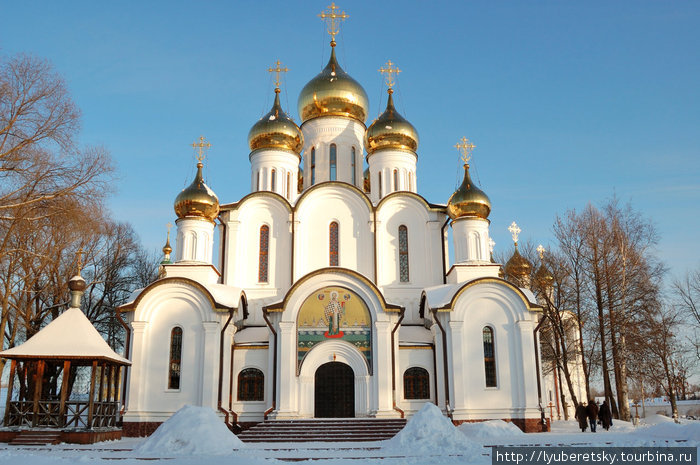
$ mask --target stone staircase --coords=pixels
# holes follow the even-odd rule
[[[344,442],[377,441],[389,439],[396,435],[406,424],[406,419],[374,419],[370,418],[354,419],[343,419],[274,420],[262,422],[237,435],[244,442]]]
[[[40,445],[57,444],[61,442],[61,432],[52,430],[45,431],[35,430],[23,430],[9,442],[9,445],[25,446],[32,445]]]

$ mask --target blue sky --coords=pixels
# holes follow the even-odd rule
[[[492,199],[491,232],[501,252],[513,246],[506,227],[515,219],[522,228],[521,240],[549,244],[554,216],[590,203],[599,204],[615,194],[656,223],[661,237],[658,253],[675,275],[700,264],[697,234],[700,229],[700,148],[700,3],[695,1],[524,1],[402,2],[342,2],[338,5],[350,15],[337,40],[341,65],[366,88],[374,119],[385,106],[383,81],[377,70],[390,58],[402,69],[395,94],[397,107],[419,130],[418,191],[432,203],[445,203],[461,179],[461,165],[454,145],[464,135],[477,145],[472,163],[476,180]],[[174,222],[172,203],[178,192],[192,181],[195,163],[190,145],[202,133],[213,145],[205,165],[205,178],[224,204],[236,201],[250,191],[247,131],[273,104],[272,80],[266,69],[279,59],[290,69],[283,82],[282,105],[298,120],[296,104],[301,87],[325,66],[330,50],[324,25],[317,16],[328,2],[240,1],[2,2],[0,24],[0,55],[28,52],[49,59],[64,77],[83,115],[82,142],[107,146],[118,168],[117,191],[108,204],[116,220],[131,222],[148,248],[161,249],[167,222]]]

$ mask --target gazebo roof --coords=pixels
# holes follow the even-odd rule
[[[70,308],[35,335],[19,346],[0,352],[0,357],[11,359],[26,359],[93,360],[107,361],[123,365],[131,365],[130,361],[113,351],[85,315],[79,308]]]

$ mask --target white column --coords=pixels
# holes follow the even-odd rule
[[[202,392],[201,405],[211,407],[216,409],[218,381],[219,345],[220,329],[219,322],[215,321],[202,322],[203,332],[202,348],[201,352],[202,356],[200,363],[202,367]]]
[[[143,397],[145,391],[146,381],[143,374],[147,373],[146,368],[147,359],[145,352],[147,349],[147,343],[145,336],[148,326],[148,321],[131,321],[132,333],[131,354],[132,364],[130,368],[129,381],[128,403],[127,410],[138,412],[141,408]]]
[[[517,349],[521,351],[522,361],[522,373],[519,374],[523,382],[519,406],[524,408],[528,407],[532,408],[538,406],[537,391],[537,380],[534,349],[533,329],[533,321],[523,320],[517,322],[517,326],[519,333],[518,341],[522,345]]]
[[[296,360],[296,326],[295,322],[286,322],[284,321],[279,323],[277,355],[279,376],[277,380],[278,386],[278,395],[279,401],[277,405],[276,418],[285,418],[296,417],[298,414],[297,391]]]
[[[376,337],[376,344],[373,356],[376,360],[374,376],[376,389],[375,393],[377,401],[376,414],[377,417],[395,417],[397,412],[393,410],[391,376],[392,371],[391,360],[391,334],[392,324],[388,321],[375,321]]]

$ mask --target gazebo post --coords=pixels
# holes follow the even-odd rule
[[[36,374],[34,395],[33,402],[32,428],[38,426],[39,401],[41,396],[45,364],[45,360],[39,360]]]
[[[105,364],[104,362],[100,364],[99,369],[99,381],[98,398],[98,402],[102,402],[104,400],[103,397],[104,390],[105,370]]]
[[[107,403],[112,401],[113,387],[113,370],[114,366],[111,363],[107,365],[108,369],[107,374],[107,380],[106,384],[107,386],[106,399]]]
[[[16,369],[16,359],[12,359],[11,362],[10,373],[8,381],[6,407],[5,412],[4,421],[3,425],[7,427],[9,419],[11,408],[10,408],[15,375]]]
[[[70,360],[65,360],[63,364],[63,372],[62,377],[60,398],[59,417],[59,425],[64,428],[66,424],[66,404],[68,393],[69,376],[71,367],[71,363]]]
[[[95,379],[97,367],[97,360],[92,361],[91,375],[90,392],[89,396],[88,413],[88,418],[87,425],[88,429],[92,429],[94,410],[94,405],[95,383]]]

